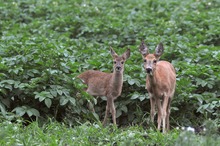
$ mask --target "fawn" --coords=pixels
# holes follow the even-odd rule
[[[158,120],[157,118],[158,125],[157,129],[160,130],[161,124],[162,121],[163,130],[163,134],[164,133],[169,129],[169,127],[170,106],[172,98],[174,95],[176,83],[176,75],[175,70],[171,63],[170,63],[166,61],[159,61],[159,59],[163,53],[164,50],[162,42],[156,47],[155,52],[154,54],[150,54],[148,49],[146,45],[145,45],[143,40],[139,48],[140,53],[141,53],[144,60],[144,68],[147,74],[146,81],[146,88],[149,94],[150,98],[151,111],[150,112],[152,122],[154,122],[155,110],[155,105],[157,106],[158,112]]]
[[[110,46],[110,51],[113,58],[113,73],[107,73],[99,71],[94,70],[90,70],[86,71],[78,76],[87,86],[86,92],[94,96],[106,96],[107,98],[107,103],[104,120],[103,121],[103,125],[106,125],[109,113],[110,112],[112,116],[113,124],[116,125],[116,110],[114,105],[114,101],[117,97],[121,95],[122,88],[123,84],[123,80],[124,64],[126,60],[130,57],[130,49],[126,49],[128,50],[121,55],[123,56],[118,56],[112,48]]]

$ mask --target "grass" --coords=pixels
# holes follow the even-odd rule
[[[77,126],[72,127],[68,127],[67,125],[50,120],[50,121],[45,124],[40,124],[37,122],[33,122],[26,126],[22,125],[22,121],[17,121],[17,123],[13,123],[7,121],[0,123],[0,145],[5,146],[9,146],[13,145],[20,146],[39,146],[37,145],[46,146],[86,146],[90,145],[91,146],[95,145],[104,146],[102,145],[109,146],[115,145],[126,146],[134,146],[132,145],[145,146],[147,145],[152,146],[173,146],[171,145],[180,146],[184,146],[199,145],[204,146],[208,145],[211,146],[215,146],[220,144],[220,139],[217,135],[213,134],[204,136],[205,135],[197,135],[191,132],[177,130],[175,129],[166,134],[150,129],[147,130],[140,126],[131,126],[122,128],[118,128],[112,125],[105,127],[99,124],[95,123],[93,124],[88,122]]]

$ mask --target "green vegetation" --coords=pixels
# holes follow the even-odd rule
[[[78,145],[82,146],[89,145],[93,146],[97,145],[101,146],[105,145],[110,146],[110,145],[131,146],[135,145],[142,146],[147,146],[145,145],[154,146],[156,145],[161,146],[171,146],[169,145],[184,146],[198,145],[205,146],[215,146],[220,144],[220,140],[219,135],[202,135],[198,136],[190,132],[181,132],[177,130],[173,130],[167,134],[164,134],[151,129],[149,130],[144,129],[139,126],[132,126],[125,128],[117,128],[113,126],[109,126],[104,128],[99,124],[84,123],[79,126],[75,126],[72,128],[65,126],[67,125],[62,124],[52,121],[47,122],[47,124],[40,125],[38,122],[33,122],[29,125],[24,127],[18,120],[17,122],[19,123],[3,122],[0,125],[0,145],[29,145],[33,146],[42,145],[48,145],[53,146],[57,145],[61,146],[65,145],[72,146]]]
[[[219,135],[217,131],[220,126],[220,19],[220,0],[188,0],[184,1],[178,0],[120,0],[104,1],[96,0],[11,0],[6,1],[0,0],[0,118],[1,124],[0,137],[0,145],[63,145],[73,143],[80,145],[126,145],[130,144],[147,145],[189,145],[193,143],[200,145],[219,145]],[[156,132],[150,121],[149,116],[150,107],[148,95],[145,89],[145,73],[142,67],[142,58],[138,50],[141,40],[146,41],[152,53],[159,42],[163,42],[165,49],[164,54],[161,59],[169,61],[175,66],[177,73],[177,84],[175,96],[171,105],[171,132],[166,135]],[[75,77],[80,73],[89,69],[96,69],[106,72],[112,72],[112,60],[108,50],[111,45],[120,55],[128,46],[131,50],[131,57],[126,61],[123,93],[116,101],[118,129],[111,126],[104,128],[98,124],[91,124],[103,119],[106,102],[104,97],[94,98],[82,91],[84,85]],[[191,133],[176,131],[175,127],[189,126],[196,127],[204,126],[211,127],[204,122],[210,119],[216,128],[212,134],[195,135]],[[94,103],[96,114],[89,111],[85,105],[89,102]],[[49,122],[38,126],[38,122],[47,121],[48,117],[65,124]],[[17,122],[20,116],[26,121],[39,121],[37,122]],[[80,137],[79,133],[87,133]],[[185,143],[187,138],[189,143]]]

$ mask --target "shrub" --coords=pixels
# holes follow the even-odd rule
[[[71,0],[64,3],[60,0],[52,1],[38,1],[31,0],[27,1],[1,2],[0,13],[1,20],[0,25],[0,55],[0,111],[5,116],[9,112],[13,112],[28,119],[34,119],[38,117],[54,117],[59,120],[67,119],[71,123],[102,119],[105,108],[105,98],[95,99],[82,91],[84,87],[76,77],[80,73],[89,69],[98,69],[109,73],[112,69],[111,58],[108,51],[109,46],[116,48],[118,53],[123,53],[121,48],[130,47],[133,52],[126,64],[123,93],[116,101],[117,115],[119,125],[140,124],[149,125],[149,104],[148,95],[145,89],[145,74],[142,68],[142,59],[137,47],[142,39],[146,40],[150,49],[154,49],[159,42],[164,42],[165,52],[161,59],[173,62],[177,72],[177,84],[176,93],[172,103],[171,125],[199,125],[207,118],[216,119],[219,123],[219,86],[220,82],[219,67],[220,58],[219,47],[219,13],[218,9],[220,5],[219,1],[190,1],[175,1],[171,0],[161,1],[124,1],[75,1]],[[98,115],[90,112],[85,105],[87,101],[96,104],[95,108]]]

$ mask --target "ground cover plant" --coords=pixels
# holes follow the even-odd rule
[[[88,122],[95,123],[103,119],[106,102],[106,97],[93,98],[82,90],[84,86],[75,76],[88,69],[96,69],[106,72],[112,72],[112,64],[111,57],[107,50],[111,46],[120,54],[127,48],[131,48],[131,55],[125,65],[124,82],[122,94],[115,102],[117,113],[117,122],[120,128],[128,127],[115,132],[132,131],[132,125],[140,125],[133,130],[141,133],[140,139],[146,142],[141,135],[144,131],[141,127],[148,130],[154,128],[150,122],[149,115],[150,108],[149,99],[145,86],[145,79],[146,75],[143,69],[143,60],[137,48],[143,39],[152,51],[159,42],[163,42],[165,50],[161,60],[167,60],[173,64],[177,73],[177,88],[171,106],[170,124],[172,129],[176,127],[191,126],[200,129],[208,119],[214,122],[217,128],[220,126],[220,65],[220,29],[219,24],[220,2],[216,0],[189,0],[185,1],[175,0],[139,0],[103,1],[95,0],[91,1],[83,0],[47,0],[43,1],[27,0],[0,1],[0,111],[1,123],[9,127],[6,131],[13,127],[13,124],[4,124],[9,121],[14,122],[21,116],[24,120],[24,125],[28,125],[32,121],[43,121],[49,117],[72,127]],[[185,136],[175,131],[171,135],[171,145]],[[96,113],[91,112],[85,105],[89,102],[94,103]],[[200,141],[201,136],[192,138]],[[163,137],[158,132],[152,134]],[[95,128],[92,123],[88,128]],[[38,127],[36,123],[29,125]],[[21,128],[17,127],[19,131],[24,132]],[[179,134],[179,139],[173,135]],[[106,145],[110,143],[101,141]],[[2,145],[8,145],[3,141]],[[216,138],[214,135],[211,139]]]
[[[104,128],[101,124],[92,124],[87,122],[77,126],[74,126],[74,128],[71,128],[63,124],[51,120],[43,124],[43,125],[38,122],[32,122],[27,126],[23,126],[21,122],[18,119],[17,123],[12,123],[8,121],[1,122],[0,127],[0,145],[31,145],[35,146],[40,145],[57,145],[61,146],[66,145],[70,146],[79,145],[89,145],[93,146],[98,145],[102,146],[105,145],[112,145],[131,146],[135,145],[144,146],[148,145],[151,146],[159,145],[157,146],[171,146],[169,145],[181,146],[185,145],[186,146],[197,145],[208,146],[206,145],[215,146],[220,144],[220,139],[218,134],[212,134],[213,130],[209,129],[210,131],[205,135],[196,135],[189,131],[182,132],[178,130],[173,130],[168,134],[164,134],[158,131],[150,129],[147,130],[142,127],[138,126],[132,126],[124,128],[118,128],[114,126],[108,126]]]

